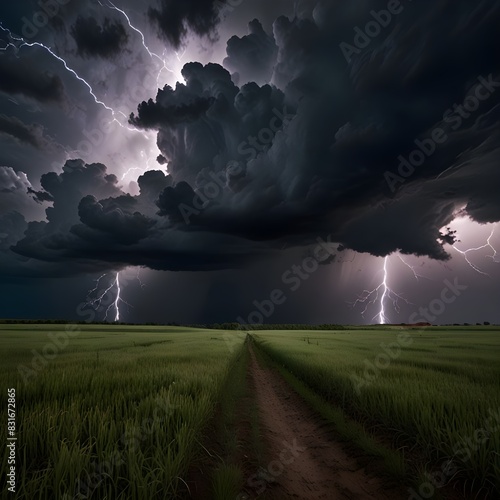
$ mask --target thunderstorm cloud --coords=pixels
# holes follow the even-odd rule
[[[77,51],[80,56],[85,57],[91,57],[112,58],[121,52],[126,45],[128,40],[128,36],[124,26],[121,23],[105,18],[102,26],[97,23],[96,19],[89,17],[85,17],[79,16],[74,24],[71,28],[71,33],[77,45]]]
[[[159,270],[190,271],[228,269],[246,265],[290,247],[307,246],[327,236],[347,249],[382,257],[396,251],[446,261],[450,258],[444,245],[456,240],[442,231],[460,211],[479,223],[500,222],[500,126],[499,3],[492,0],[469,1],[401,2],[397,12],[383,17],[375,35],[365,34],[365,26],[387,8],[387,2],[296,1],[294,15],[280,15],[270,26],[260,18],[246,19],[248,29],[222,41],[226,54],[216,63],[171,57],[180,68],[179,82],[147,93],[137,84],[125,125],[139,132],[127,147],[141,151],[143,133],[156,133],[158,163],[122,161],[122,173],[136,168],[135,191],[131,194],[105,158],[90,163],[78,158],[78,143],[69,149],[66,162],[40,173],[40,185],[31,185],[21,170],[0,169],[3,197],[0,233],[9,234],[9,245],[1,249],[5,258],[34,267],[61,264],[67,274],[120,268],[131,265]],[[109,8],[100,22],[75,6],[58,38],[70,32],[81,58],[93,58],[91,72],[100,94],[107,95],[112,64],[116,87],[148,56],[138,32],[129,31],[123,16]],[[163,50],[172,52],[195,38],[205,52],[218,39],[223,5],[215,0],[162,0],[147,3],[135,20],[147,24],[146,43],[155,32],[161,36]],[[67,83],[51,71],[26,72],[26,62],[3,52],[0,56],[0,93],[32,99],[38,104],[65,101]],[[47,148],[45,128],[27,116],[12,118],[0,115],[0,134],[37,149]],[[75,104],[72,117],[87,138],[93,156],[97,158],[107,122],[85,113],[87,108]],[[26,208],[33,201],[42,203],[46,218],[30,221]],[[134,43],[143,55],[131,56]],[[8,232],[18,222],[23,231]],[[165,74],[174,72],[164,60]],[[52,119],[60,127],[62,115]]]

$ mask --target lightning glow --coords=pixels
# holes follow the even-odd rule
[[[91,306],[98,311],[106,307],[105,299],[107,299],[111,293],[115,292],[115,298],[109,304],[105,310],[104,320],[106,321],[112,309],[114,308],[114,321],[117,322],[120,320],[120,311],[119,307],[120,303],[124,302],[121,297],[120,272],[117,272],[113,280],[109,286],[103,290],[99,290],[101,282],[109,274],[104,274],[96,280],[96,287],[88,292],[87,299],[87,305]],[[96,292],[98,293],[97,297],[93,299],[89,298]]]
[[[116,298],[114,304],[115,311],[116,313],[115,318],[115,322],[118,322],[120,319],[120,313],[119,304],[122,299],[121,298],[120,274],[119,272],[118,272],[116,275],[115,283],[116,289]]]
[[[97,98],[97,97],[94,93],[92,86],[83,78],[78,75],[72,68],[70,68],[64,59],[56,54],[51,48],[39,42],[28,42],[21,38],[15,36],[7,29],[0,24],[0,29],[7,33],[10,38],[17,41],[22,42],[19,46],[11,43],[5,48],[1,49],[6,50],[9,46],[14,47],[18,50],[24,47],[40,47],[62,63],[67,71],[71,73],[74,77],[84,84],[89,90],[90,95],[91,95],[96,103],[112,113],[113,117],[115,117],[115,111]],[[124,117],[127,116],[120,112]]]
[[[419,281],[419,278],[427,278],[416,271],[415,267],[410,264],[399,254],[398,253],[398,257],[401,262],[412,271],[413,274],[416,281]]]
[[[52,57],[61,62],[67,72],[68,72],[88,89],[89,94],[93,99],[95,103],[110,113],[112,117],[110,123],[116,123],[123,129],[135,134],[139,134],[147,140],[152,141],[153,137],[146,132],[123,124],[123,119],[128,120],[128,118],[122,111],[116,110],[116,111],[98,98],[91,84],[70,67],[66,60],[62,57],[55,53],[51,47],[42,43],[37,41],[31,42],[26,41],[25,39],[14,34],[0,23],[0,28],[9,38],[9,42],[5,41],[6,45],[0,48],[0,51],[6,51],[12,48],[17,54],[23,47],[33,48],[37,47],[49,53]],[[149,49],[145,42],[144,35],[130,23],[129,19],[126,13],[112,4],[107,6],[123,14],[127,20],[130,27],[141,35],[144,48],[152,59],[157,58],[162,66],[158,73],[157,80],[158,85],[162,73],[165,69],[173,73],[173,72],[167,65],[166,60],[153,52]],[[134,167],[129,169],[122,176],[123,181],[128,174],[134,171],[144,171],[144,167]],[[146,164],[150,169],[150,159],[144,150],[140,156],[146,157]]]
[[[175,75],[175,72],[167,64],[165,56],[166,48],[163,52],[162,56],[152,51],[146,43],[145,37],[144,33],[131,23],[131,21],[127,13],[123,10],[119,8],[109,0],[105,5],[99,1],[99,4],[102,6],[118,12],[124,17],[129,27],[140,36],[143,48],[145,49],[151,59],[156,59],[161,65],[161,66],[157,75],[157,88],[160,88],[160,80],[162,72],[165,70]],[[183,55],[179,57],[178,53],[176,52],[177,59],[180,61]]]
[[[122,174],[121,181],[124,181],[126,177],[135,171],[142,171],[145,169],[142,167],[130,167]],[[140,157],[145,159],[146,163],[148,169],[151,170],[152,168],[150,164],[151,160],[145,153],[145,151],[141,151]]]
[[[359,304],[363,304],[365,306],[361,314],[363,317],[371,305],[378,304],[378,313],[371,319],[381,324],[388,324],[390,321],[387,311],[387,307],[388,303],[391,303],[397,313],[400,311],[399,301],[401,300],[408,304],[410,303],[399,293],[390,288],[389,281],[389,270],[390,256],[385,256],[382,272],[383,276],[382,280],[378,286],[371,290],[364,290],[358,298],[353,304],[354,307]]]
[[[165,60],[151,50],[146,43],[144,33],[132,24],[128,15],[125,11],[119,8],[110,1],[105,5],[99,1],[100,5],[116,11],[123,15],[126,20],[129,27],[138,34],[141,38],[142,44],[144,48],[148,53],[151,58],[156,58],[163,66],[161,72],[164,69],[174,74],[174,71],[167,67]]]
[[[384,260],[384,271],[383,275],[384,277],[381,287],[382,285],[383,292],[380,303],[380,309],[378,317],[380,324],[387,324],[387,319],[385,311],[385,300],[387,296],[388,292],[388,283],[387,285],[388,275],[387,267],[388,259],[387,255]]]
[[[104,321],[107,321],[108,317],[114,317],[113,322],[119,322],[122,317],[120,307],[123,304],[130,308],[134,307],[123,299],[123,288],[126,283],[130,281],[137,280],[141,289],[145,288],[146,284],[142,280],[140,275],[141,269],[139,266],[136,272],[132,275],[128,272],[130,268],[126,270],[118,271],[112,275],[111,283],[101,286],[103,280],[110,277],[110,273],[102,274],[95,282],[95,287],[88,291],[86,300],[86,304],[90,306],[98,312],[104,311]]]
[[[161,56],[153,51],[146,42],[146,38],[144,34],[140,29],[133,25],[127,12],[117,6],[110,0],[105,4],[98,0],[98,2],[101,6],[115,11],[122,15],[126,21],[130,29],[139,35],[143,47],[152,61],[156,60],[160,65],[156,79],[156,87],[161,88],[160,78],[161,79],[162,72],[166,70],[175,76],[175,71],[168,66],[165,55],[166,51],[165,48]],[[121,180],[123,181],[131,172],[142,170],[140,167],[131,167],[122,175]],[[186,48],[180,57],[177,51],[175,54],[180,63],[186,52]],[[150,167],[149,163],[151,159],[147,158],[147,165]],[[144,151],[141,156],[146,156]]]
[[[146,287],[146,285],[142,280],[140,276],[141,269],[140,266],[137,270],[136,278],[140,285],[141,289]]]
[[[485,244],[477,247],[473,247],[465,250],[461,250],[454,245],[451,247],[463,256],[467,263],[472,269],[478,273],[486,276],[491,277],[490,275],[482,270],[472,262],[470,261],[468,253],[486,249],[491,249],[494,254],[485,256],[490,258],[496,263],[500,262],[497,250],[493,246],[491,242],[495,232],[495,227],[491,232]]]
[[[7,33],[10,39],[21,43],[17,45],[11,42],[5,47],[0,50],[4,51],[13,46],[18,53],[23,47],[30,47],[28,48],[38,47],[46,51],[53,57],[62,63],[65,69],[88,88],[89,93],[97,105],[101,106],[106,110],[110,112],[113,118],[112,122],[117,123],[120,127],[135,133],[139,133],[146,138],[148,138],[145,133],[137,129],[125,126],[117,119],[117,115],[120,115],[127,120],[127,116],[122,111],[116,111],[107,105],[96,96],[92,86],[73,69],[68,64],[65,59],[56,54],[50,47],[40,42],[27,42],[24,38],[15,36],[10,30],[6,28],[0,23],[0,29],[5,33]]]

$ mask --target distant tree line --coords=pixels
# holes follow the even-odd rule
[[[176,322],[159,323],[155,322],[138,323],[116,322],[99,322],[95,321],[91,323],[84,321],[72,321],[61,319],[54,319],[50,320],[40,319],[0,319],[0,324],[52,324],[56,325],[72,323],[70,324],[111,325],[134,326],[166,326],[183,327],[205,329],[230,330],[343,330],[347,328],[342,325],[334,324],[322,324],[318,325],[300,324],[254,324],[256,325],[247,324],[243,325],[237,322],[233,322],[206,324],[183,324]],[[469,323],[446,324],[441,326],[473,326]],[[490,322],[486,321],[482,323],[476,323],[476,326],[490,326]],[[400,326],[407,326],[404,322]],[[382,327],[385,325],[372,325]]]
[[[53,320],[31,319],[0,319],[0,324],[53,324],[57,325],[70,323],[75,324],[106,325],[139,326],[172,326],[205,329],[228,330],[342,330],[346,328],[342,325],[332,324],[311,325],[307,324],[269,324],[243,325],[237,322],[233,322],[206,324],[181,324],[176,322],[160,323],[149,322],[145,323],[109,322],[94,322],[90,323],[83,321],[72,321],[57,319]]]
[[[199,324],[188,324],[183,326],[194,328],[228,330],[342,330],[346,328],[342,325],[330,324],[313,325],[305,324],[259,324],[253,325],[247,324],[243,325],[237,322],[233,322],[229,323]]]
[[[243,325],[237,322],[229,322],[227,323],[197,324],[190,324],[168,323],[167,326],[179,326],[191,328],[222,330],[342,330],[346,328],[342,325],[332,324],[311,325],[307,324],[259,324],[253,325],[247,324]],[[142,325],[154,325],[149,323],[145,323]]]
[[[74,324],[105,325],[113,325],[136,326],[184,326],[176,322],[160,323],[151,322],[145,323],[112,322],[106,321],[95,321],[91,322],[85,321],[79,321],[63,319],[49,319],[51,320],[43,319],[0,319],[0,324]]]

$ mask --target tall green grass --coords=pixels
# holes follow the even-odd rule
[[[379,344],[396,342],[397,329],[373,329],[369,331],[305,332],[259,332],[253,334],[259,346],[273,359],[303,381],[317,393],[374,432],[393,436],[398,447],[403,446],[414,455],[420,456],[420,464],[431,470],[451,458],[461,478],[487,490],[500,489],[500,331],[492,329],[474,330],[441,328],[426,332],[410,331],[413,341],[410,345],[402,346],[400,354],[358,391],[353,376],[362,378],[367,362],[374,363],[377,355],[384,352]],[[497,426],[494,432],[478,433],[479,429],[484,429],[489,419]],[[498,415],[497,420],[490,418],[492,414]]]
[[[176,498],[191,460],[196,452],[201,431],[210,417],[232,367],[239,360],[245,335],[234,333],[236,342],[224,343],[226,332],[205,331],[177,328],[146,328],[110,326],[87,326],[52,360],[25,384],[17,371],[20,364],[30,367],[33,356],[32,349],[40,353],[48,341],[47,333],[63,330],[63,326],[38,325],[17,327],[7,325],[0,327],[0,353],[4,361],[0,369],[0,381],[3,388],[1,418],[6,423],[6,391],[8,387],[16,387],[17,405],[17,499],[37,500],[61,498],[123,499]],[[6,454],[2,454],[2,470],[6,470]]]

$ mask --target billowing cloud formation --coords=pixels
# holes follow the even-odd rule
[[[499,176],[500,69],[496,55],[500,47],[496,32],[500,19],[500,4],[487,0],[475,4],[438,0],[429,6],[416,2],[401,3],[396,12],[387,11],[387,2],[337,2],[319,1],[309,18],[278,18],[273,27],[273,36],[264,34],[257,20],[251,24],[251,35],[229,43],[227,65],[245,81],[256,69],[257,61],[264,61],[255,81],[241,84],[220,64],[186,63],[182,73],[186,83],[160,90],[155,98],[141,104],[129,121],[134,127],[158,130],[157,143],[170,175],[151,171],[139,179],[140,196],[125,196],[103,165],[85,165],[81,162],[68,162],[64,174],[48,174],[42,178],[42,187],[55,200],[46,223],[32,224],[14,250],[21,255],[43,260],[73,262],[81,269],[144,265],[155,269],[192,270],[231,267],[288,245],[306,245],[325,235],[347,248],[380,256],[398,251],[444,260],[448,258],[442,244],[452,237],[440,232],[463,209],[478,222],[500,221]],[[190,27],[199,34],[211,33],[216,17],[213,3],[185,2],[176,5],[166,0],[149,14],[176,46]],[[277,50],[260,50],[256,38],[275,42]],[[377,34],[364,26],[378,18]]]
[[[136,210],[137,201],[129,195],[118,198],[111,198],[98,202],[95,197],[89,195],[82,199],[78,207],[80,219],[86,228],[93,229],[103,234],[109,235],[115,241],[122,244],[134,244],[147,236],[149,228],[154,225],[154,221],[143,215]]]
[[[36,204],[29,193],[32,187],[25,173],[15,171],[10,167],[0,167],[0,215],[8,214],[12,212],[19,212],[27,217],[33,216],[38,212]]]
[[[166,99],[162,99],[163,94],[174,94],[173,90],[167,85],[164,89],[159,91],[156,104],[151,98],[148,102],[143,102],[138,109],[138,118],[133,113],[130,118],[130,123],[140,128],[149,129],[155,129],[163,125],[174,125],[180,123],[185,123],[194,121],[207,111],[213,103],[213,99],[197,98],[191,102],[185,103],[180,103],[169,106],[168,103],[163,104],[161,100],[168,101],[168,96]]]
[[[19,174],[15,172],[12,168],[8,167],[0,167],[0,191],[3,193],[7,193],[17,191],[27,191],[28,187],[31,187],[31,185],[25,174],[21,172]]]
[[[264,30],[261,23],[256,19],[249,23],[249,35],[242,37],[233,36],[227,43],[227,52],[228,56],[224,61],[224,66],[232,72],[237,74],[238,82],[241,84],[253,81],[259,84],[264,84],[270,81],[276,61],[277,49],[273,36],[268,35]]]
[[[139,177],[138,181],[141,197],[152,200],[153,201],[157,199],[159,194],[168,186],[170,186],[172,182],[171,176],[167,176],[161,171],[149,171]]]
[[[155,102],[141,103],[138,114],[131,117],[131,123],[137,126],[149,128],[153,125],[159,130],[158,143],[164,158],[168,161],[169,171],[175,181],[182,181],[203,183],[210,171],[220,172],[225,171],[229,162],[240,158],[252,159],[269,147],[277,133],[283,126],[283,114],[288,115],[283,92],[268,85],[261,87],[254,83],[247,84],[240,89],[234,84],[228,71],[216,64],[187,63],[182,72],[187,84],[177,84],[175,91],[168,87],[159,92]]]
[[[161,172],[149,172],[140,178],[141,194],[135,197],[122,193],[118,187],[116,177],[107,173],[105,166],[99,164],[87,165],[80,161],[68,161],[62,174],[49,173],[42,177],[42,186],[53,199],[53,206],[47,209],[47,222],[30,222],[24,236],[12,247],[16,256],[40,260],[53,273],[52,264],[65,264],[64,273],[99,271],[131,265],[141,265],[160,270],[196,270],[217,269],[239,266],[256,256],[268,252],[264,246],[248,243],[236,237],[201,231],[190,233],[179,229],[156,214],[160,205],[158,198],[162,189],[172,181]],[[156,181],[156,191],[152,184]]]
[[[120,23],[116,21],[111,21],[109,18],[105,18],[102,26],[92,17],[85,17],[79,16],[71,29],[71,33],[77,45],[77,51],[80,56],[85,57],[99,57],[107,59],[111,58],[119,54],[128,41],[128,36],[124,26]]]
[[[235,89],[219,69],[191,65],[185,68],[186,87],[178,85],[175,94],[180,103],[186,94],[216,98],[214,105],[194,123],[174,125],[166,121],[159,127],[158,142],[177,182],[186,181],[204,191],[198,174],[210,169],[218,173],[229,160],[245,163],[246,184],[236,194],[227,188],[221,197],[198,211],[197,223],[214,231],[228,232],[256,240],[302,235],[303,241],[315,233],[328,233],[352,248],[382,256],[396,250],[443,259],[447,257],[441,245],[439,229],[451,221],[457,208],[467,204],[471,215],[481,222],[494,220],[494,215],[481,215],[487,205],[496,214],[498,202],[481,203],[497,176],[493,167],[496,150],[485,151],[484,141],[493,133],[499,121],[494,110],[500,96],[494,50],[494,19],[499,20],[499,7],[486,0],[476,10],[463,3],[457,11],[456,5],[444,0],[429,8],[401,4],[397,13],[386,15],[384,1],[373,5],[385,20],[376,38],[367,35],[363,51],[355,45],[355,34],[374,18],[370,10],[336,2],[319,2],[314,12],[314,20],[278,18],[273,27],[278,52],[272,80],[285,93],[280,103],[259,99],[265,88],[252,84]],[[282,130],[270,136],[267,131],[272,108],[282,111],[285,104],[296,114]],[[480,189],[476,182],[458,183],[455,179],[481,171],[478,179],[491,179]],[[414,40],[435,46],[439,37],[441,51],[422,51]],[[254,62],[241,57],[237,61],[250,71]],[[421,163],[420,168],[400,166],[407,159]],[[355,48],[346,60],[344,41]],[[457,55],[467,58],[468,64],[458,64]],[[474,158],[467,162],[460,155],[466,152]],[[175,195],[167,196],[169,211]],[[428,141],[435,134],[441,143]],[[419,143],[425,151],[415,154]],[[255,126],[249,131],[245,126],[253,122]],[[485,36],[474,36],[480,28]],[[475,111],[460,108],[464,103]],[[259,33],[259,25],[255,22],[253,29]],[[398,173],[406,168],[404,178]]]
[[[178,48],[187,34],[189,30],[199,36],[214,35],[216,26],[219,20],[219,5],[224,4],[226,0],[184,0],[181,2],[177,0],[159,0],[159,8],[151,7],[148,12],[149,19],[155,24],[158,29],[159,35],[176,48]]]

